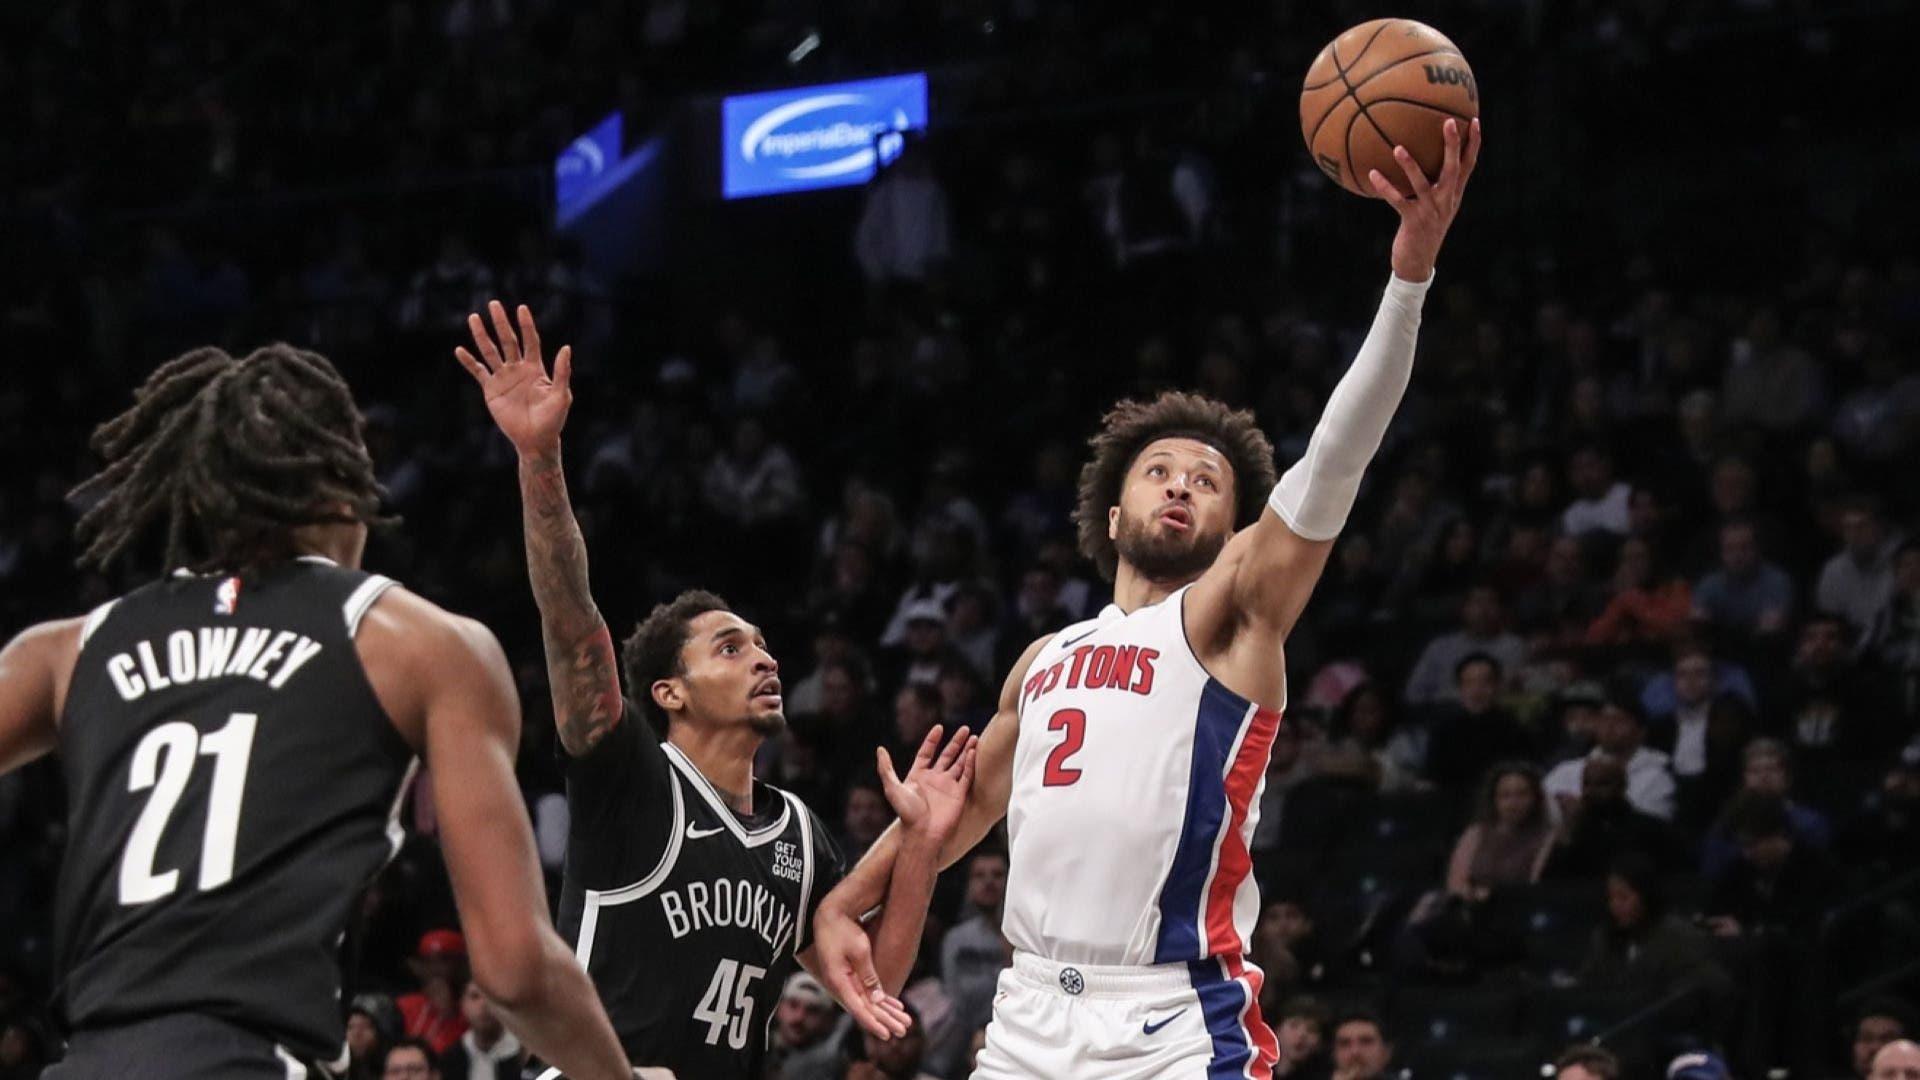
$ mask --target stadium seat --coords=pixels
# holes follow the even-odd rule
[[[1521,997],[1521,1016],[1523,1027],[1527,1033],[1552,1045],[1562,1045],[1592,1038],[1620,1022],[1646,1003],[1645,996],[1628,991],[1575,988],[1571,989],[1542,988]]]
[[[1366,896],[1381,893],[1405,894],[1440,885],[1440,855],[1429,847],[1379,844],[1347,844],[1332,852],[1325,873],[1328,880],[1351,886],[1357,895]]]
[[[1409,1067],[1412,1077],[1422,1080],[1539,1080],[1548,1058],[1532,1040],[1508,1038],[1501,1039],[1466,1041],[1417,1049],[1397,1047],[1397,1058]]]
[[[1450,849],[1455,830],[1451,809],[1446,800],[1433,794],[1417,794],[1376,798],[1356,807],[1346,822],[1341,838],[1343,843],[1377,844],[1408,848],[1430,849],[1443,859]]]
[[[1451,1046],[1478,1040],[1509,1038],[1515,1033],[1519,1010],[1518,991],[1511,987],[1416,987],[1401,989],[1393,995],[1389,1012],[1397,1044],[1407,1049],[1422,1046]]]

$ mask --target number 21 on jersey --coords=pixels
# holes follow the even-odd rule
[[[156,852],[200,756],[213,757],[212,777],[198,876],[198,889],[206,891],[220,887],[232,879],[237,832],[248,763],[257,725],[257,714],[235,712],[221,730],[203,735],[187,721],[171,721],[153,728],[141,740],[133,753],[127,791],[133,794],[153,790],[135,823],[120,862],[118,897],[122,905],[140,905],[167,897],[179,888],[180,870],[155,871]]]
[[[724,1031],[728,1046],[735,1050],[745,1049],[751,1030],[755,1000],[751,996],[752,984],[766,975],[765,969],[728,959],[719,963],[710,983],[693,1013],[693,1019],[708,1024],[705,1041],[708,1045],[718,1045]]]

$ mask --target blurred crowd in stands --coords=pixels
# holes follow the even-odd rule
[[[1387,211],[1328,188],[1297,147],[1292,100],[1307,60],[1334,31],[1377,12],[1344,2],[1275,3],[1235,13],[1009,0],[875,2],[402,0],[335,5],[26,1],[0,13],[0,107],[15,117],[0,206],[0,326],[15,355],[0,393],[0,631],[86,610],[130,582],[75,571],[67,489],[91,471],[84,437],[151,367],[189,345],[286,339],[327,352],[356,384],[399,528],[375,538],[368,565],[492,626],[517,664],[527,715],[520,776],[554,883],[567,830],[510,456],[450,356],[465,315],[491,297],[533,305],[547,341],[575,344],[577,403],[566,446],[598,598],[617,631],[683,586],[714,587],[765,628],[788,681],[789,731],[765,746],[761,772],[836,822],[851,860],[888,824],[871,748],[910,749],[933,723],[980,725],[1023,646],[1107,602],[1068,525],[1083,441],[1115,399],[1183,386],[1255,411],[1290,463],[1366,325],[1386,273]],[[1288,1077],[1521,1077],[1595,1036],[1617,1058],[1562,1059],[1562,1076],[1675,1076],[1867,1078],[1880,1046],[1920,1030],[1920,485],[1920,263],[1907,245],[1915,215],[1870,185],[1848,202],[1846,144],[1873,158],[1853,119],[1812,123],[1772,96],[1683,136],[1645,123],[1679,91],[1772,57],[1859,97],[1885,72],[1862,61],[1900,6],[1763,0],[1501,4],[1409,4],[1461,42],[1487,94],[1487,158],[1429,297],[1415,381],[1286,658],[1291,692],[1253,846],[1265,900],[1251,948]],[[543,175],[557,148],[611,107],[647,131],[689,95],[931,66],[969,122],[934,128],[868,189],[733,207],[683,191],[685,239],[664,275],[607,276],[550,225]],[[517,1076],[518,1045],[467,983],[426,781],[411,802],[412,840],[368,891],[346,946],[355,1076]],[[907,997],[919,1027],[896,1044],[869,1044],[804,975],[781,998],[770,1078],[964,1077],[1009,950],[997,927],[1008,866],[992,843],[945,876]],[[31,1077],[58,1049],[48,1018],[50,904],[64,811],[56,762],[0,778],[0,1080]],[[1769,147],[1824,139],[1822,184],[1808,155]]]

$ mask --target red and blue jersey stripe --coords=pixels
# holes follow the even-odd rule
[[[1266,1078],[1277,1058],[1277,1042],[1257,1007],[1263,974],[1243,959],[1247,945],[1235,920],[1235,900],[1252,873],[1247,824],[1281,719],[1278,711],[1260,708],[1211,678],[1204,687],[1197,712],[1185,816],[1174,859],[1160,897],[1160,924],[1155,963],[1187,962],[1216,1050],[1209,1077]]]

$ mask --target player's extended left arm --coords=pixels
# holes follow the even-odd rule
[[[1410,381],[1422,309],[1440,246],[1458,208],[1461,191],[1478,155],[1478,121],[1471,126],[1463,158],[1459,125],[1449,119],[1445,127],[1446,151],[1440,179],[1430,182],[1402,148],[1396,152],[1415,194],[1407,199],[1374,173],[1374,185],[1402,219],[1391,250],[1393,271],[1371,327],[1348,370],[1336,386],[1301,459],[1286,471],[1272,492],[1244,564],[1235,578],[1240,609],[1285,631],[1297,620],[1353,507],[1364,471],[1377,451]]]

